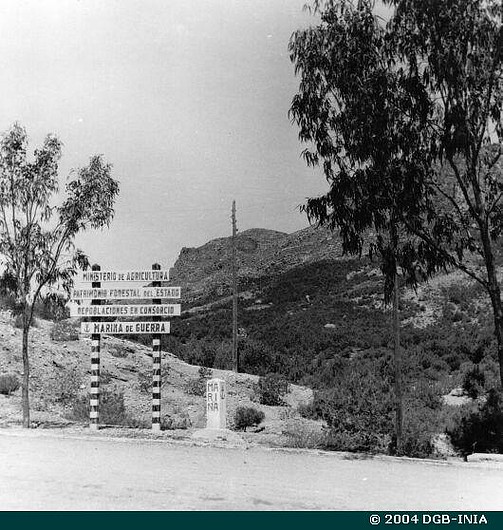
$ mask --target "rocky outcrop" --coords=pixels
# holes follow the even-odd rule
[[[250,229],[238,234],[236,238],[236,255],[239,281],[241,286],[265,275],[277,275],[302,264],[328,259],[341,259],[341,246],[339,236],[324,228],[309,227],[291,234],[265,229]],[[183,248],[171,272],[172,281],[181,286],[185,302],[193,303],[197,300],[214,299],[229,296],[232,291],[232,237],[214,239],[199,248]]]

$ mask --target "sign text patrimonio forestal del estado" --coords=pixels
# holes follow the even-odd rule
[[[182,296],[180,287],[143,287],[141,288],[93,288],[75,289],[72,291],[71,298],[73,301],[88,300],[107,300],[140,299],[178,299]]]

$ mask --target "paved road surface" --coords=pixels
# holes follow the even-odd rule
[[[340,455],[311,452],[288,452],[259,449],[242,449],[193,446],[134,440],[81,439],[29,433],[8,433],[0,431],[0,510],[236,510],[476,510],[503,510],[503,467],[491,468],[473,464],[448,465],[387,458],[381,459],[347,460]]]

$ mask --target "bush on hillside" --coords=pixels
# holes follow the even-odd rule
[[[474,452],[489,453],[503,453],[503,393],[501,390],[491,389],[488,394],[487,400],[474,411],[467,407],[464,412],[453,427],[447,429],[447,433],[450,437],[453,444],[464,456]]]
[[[128,357],[130,353],[134,353],[134,348],[130,346],[122,344],[117,344],[112,346],[108,345],[107,349],[111,356],[115,357],[116,358],[126,358]]]
[[[149,394],[152,392],[153,375],[152,370],[145,370],[139,369],[137,376],[137,380],[140,392],[142,393]],[[170,373],[170,364],[166,361],[162,361],[161,368],[161,385],[164,385],[168,378]]]
[[[174,412],[161,418],[161,430],[175,430],[180,429],[184,430],[190,428],[192,424],[190,419],[186,411],[180,412]]]
[[[149,372],[139,371],[137,375],[137,379],[139,387],[140,393],[150,394],[152,391],[152,374]]]
[[[478,365],[473,365],[470,369],[465,372],[463,376],[462,387],[470,398],[475,399],[484,391],[485,380],[485,376]]]
[[[74,321],[69,319],[65,320],[62,320],[54,323],[51,329],[50,334],[51,340],[59,342],[75,341],[79,340],[79,331]]]
[[[18,378],[15,374],[0,374],[0,394],[9,396],[11,393],[16,391],[20,386],[20,382]]]
[[[248,338],[240,339],[239,346],[239,354],[240,366],[243,372],[254,374],[262,376],[277,368],[277,356],[274,350],[262,341],[252,339]]]
[[[295,448],[320,449],[326,449],[326,439],[327,439],[325,430],[321,430],[316,426],[306,424],[296,421],[290,421],[286,426],[282,433],[286,439],[285,446]]]
[[[185,391],[191,395],[202,396],[206,396],[206,389],[207,381],[212,378],[213,374],[212,370],[206,367],[201,366],[198,371],[198,377],[190,379],[187,383],[185,387]]]
[[[101,390],[99,400],[99,424],[122,425],[132,425],[134,423],[127,413],[122,392]],[[71,420],[85,422],[89,422],[90,402],[90,395],[84,395],[76,398],[73,402],[71,411],[67,417]]]
[[[14,327],[18,329],[23,329],[23,314],[18,312],[15,309],[13,313],[14,321]]]
[[[265,418],[264,412],[257,409],[253,407],[249,407],[239,406],[236,410],[234,416],[234,429],[240,431],[245,431],[249,427],[258,426]]]
[[[339,366],[336,380],[332,387],[316,391],[313,405],[319,418],[324,420],[328,424],[327,447],[334,450],[360,452],[387,452],[389,447],[394,429],[394,405],[391,380],[388,363],[384,360],[355,363],[347,361]]]
[[[62,370],[45,379],[42,383],[39,391],[45,402],[59,403],[65,406],[72,404],[77,397],[83,381],[82,373],[77,370],[74,366],[73,368]]]
[[[207,367],[213,367],[216,353],[216,346],[212,342],[207,340],[203,341],[196,338],[191,338],[185,345],[182,352],[182,358],[190,364],[194,364]]]
[[[315,405],[313,401],[308,403],[300,403],[297,408],[297,411],[302,418],[309,419],[314,419],[314,420],[318,418],[318,413]]]
[[[404,410],[402,440],[402,445],[399,451],[393,451],[394,447],[390,446],[390,452],[401,456],[405,456],[423,458],[431,456],[434,451],[434,445],[433,441],[436,434],[442,430],[439,420],[439,413],[442,407],[439,390],[426,382],[413,385],[406,394],[404,400]]]
[[[214,360],[213,365],[214,368],[225,370],[232,370],[233,364],[233,356],[232,341],[222,341],[222,343],[216,347]]]
[[[288,393],[289,389],[288,383],[284,377],[279,374],[271,373],[259,378],[258,383],[255,387],[255,394],[259,403],[264,405],[277,406],[285,405],[284,404],[283,396]]]

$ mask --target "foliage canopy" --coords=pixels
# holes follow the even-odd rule
[[[503,180],[501,163],[503,128],[501,113],[503,98],[503,9],[501,2],[493,0],[390,0],[383,2],[391,8],[390,20],[384,21],[375,15],[373,1],[318,0],[313,3],[313,11],[319,18],[318,25],[295,32],[290,43],[291,58],[301,81],[291,106],[291,117],[299,127],[299,139],[309,145],[302,153],[308,165],[321,168],[329,184],[329,191],[323,196],[310,199],[304,208],[310,219],[340,229],[345,252],[361,253],[371,230],[375,238],[368,249],[383,255],[383,271],[388,278],[397,264],[405,270],[411,283],[449,266],[456,266],[484,286],[492,303],[501,370],[503,379],[503,309],[495,262],[496,247],[503,229]],[[386,237],[396,231],[393,260]],[[474,253],[482,257],[483,267],[471,258]]]

